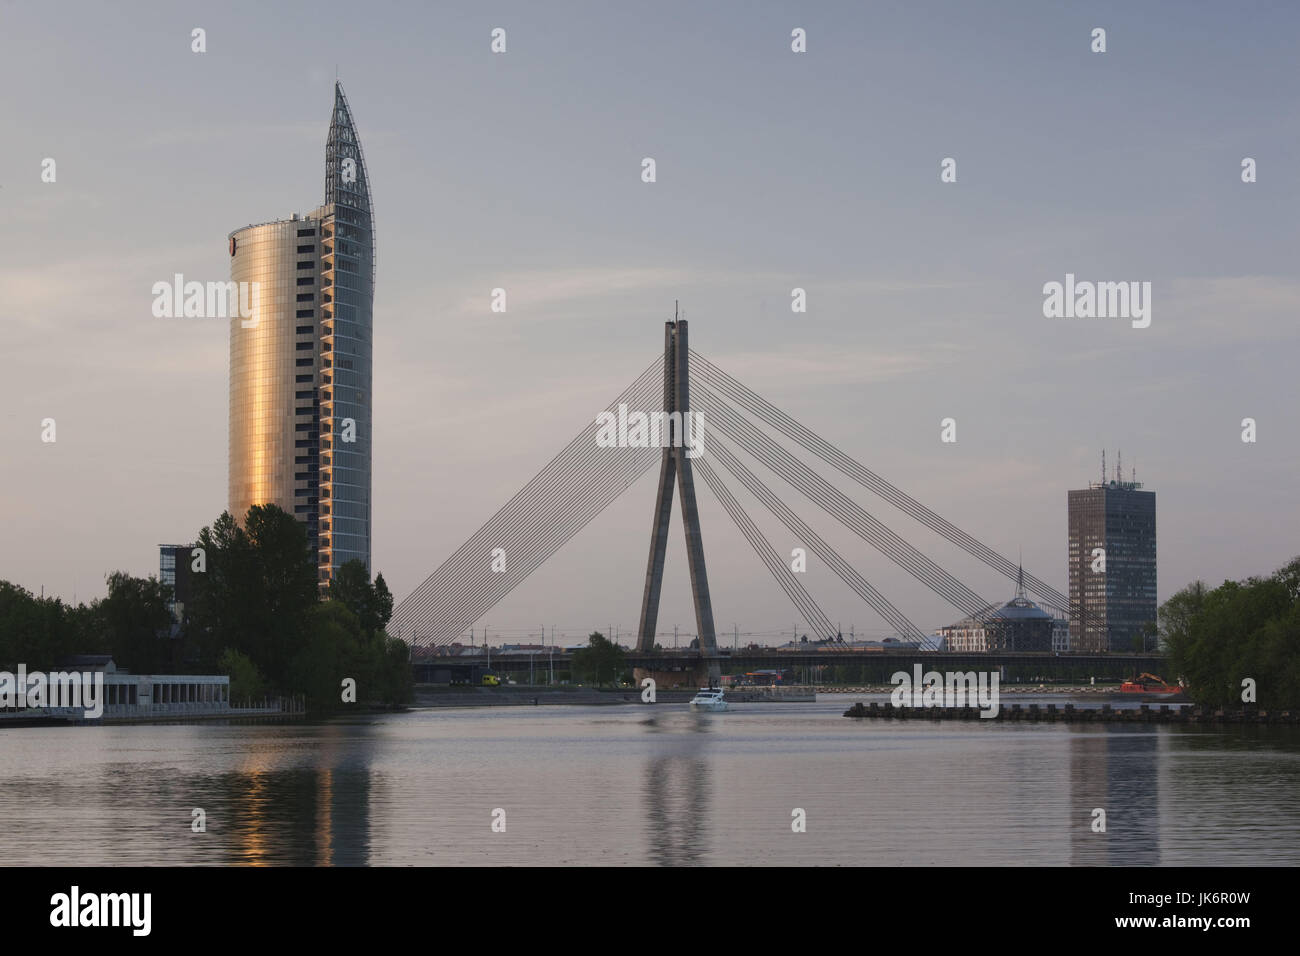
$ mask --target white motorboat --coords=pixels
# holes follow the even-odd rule
[[[690,707],[695,710],[714,712],[722,712],[727,711],[728,705],[725,699],[723,690],[714,688],[701,688],[697,694],[690,702]]]

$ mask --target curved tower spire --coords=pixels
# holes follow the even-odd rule
[[[372,342],[375,259],[372,206],[368,174],[353,118],[340,82],[336,82],[334,104],[326,147],[326,190],[322,230],[320,524],[320,565],[330,575],[349,559],[360,559],[370,566],[372,426]]]
[[[370,247],[371,269],[371,295],[374,290],[374,264],[373,209],[364,157],[354,121],[341,82],[336,80],[335,97],[326,149],[325,206],[333,204],[337,207],[339,219],[363,231]]]

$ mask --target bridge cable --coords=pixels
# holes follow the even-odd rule
[[[819,606],[797,579],[784,560],[773,548],[705,460],[700,458],[693,462],[694,469],[703,477],[718,500],[759,557],[800,612],[809,626],[820,637],[836,638],[837,631]]]
[[[1015,580],[1020,567],[928,508],[812,431],[692,349],[689,356],[697,362],[698,375],[728,397],[817,456],[994,569]],[[1038,595],[1049,606],[1068,613],[1070,602],[1065,595],[1030,573],[1024,572],[1027,589]]]
[[[442,598],[430,604],[427,600],[416,607],[426,618],[472,596],[475,581],[499,579],[498,573],[491,571],[489,543],[498,546],[509,541],[516,549],[531,542],[537,534],[555,526],[559,516],[584,500],[583,495],[601,487],[623,457],[618,450],[599,449],[593,440],[589,447],[560,470],[515,513],[485,527],[477,534],[478,544],[474,552],[461,558],[453,576],[446,581]],[[627,396],[631,401],[639,401],[638,396]],[[468,574],[471,583],[464,584]]]
[[[601,454],[612,450],[596,448],[594,423],[587,427],[540,471],[418,588],[402,601],[394,615],[394,624],[404,628],[424,623],[430,612],[449,609],[464,597],[463,588],[472,584],[473,576],[490,568],[490,560],[482,561],[488,541],[508,540],[530,529],[536,533],[538,519],[551,515],[561,503],[575,504],[575,490],[600,488],[601,481],[591,482],[590,463],[597,461],[606,476],[614,474],[621,455]],[[660,356],[605,410],[614,412],[620,403],[644,403],[652,397],[651,385],[663,364]]]
[[[565,507],[566,513],[556,522],[529,529],[524,536],[508,546],[504,572],[491,571],[492,555],[486,551],[480,557],[481,568],[469,586],[456,595],[456,600],[422,616],[426,627],[436,621],[438,634],[450,640],[457,636],[540,565],[632,484],[655,462],[653,456],[642,456],[640,461],[625,459],[621,468],[600,480],[584,486],[586,490],[579,498],[575,492]]]
[[[806,524],[766,485],[732,454],[716,434],[708,443],[708,453],[713,456],[782,522],[801,543],[805,543],[852,589],[902,637],[918,641],[924,649],[938,649],[933,639],[912,622],[867,581],[830,545]]]
[[[536,513],[536,519],[527,524],[511,526],[514,537],[494,536],[480,538],[467,571],[462,567],[441,601],[423,610],[422,619],[425,624],[439,620],[439,632],[451,638],[460,633],[525,577],[641,476],[656,461],[652,449],[614,449],[612,454],[598,459],[598,470],[580,469],[559,498]],[[503,546],[506,560],[505,572],[493,572],[491,546]],[[462,622],[454,626],[446,622],[456,618]]]
[[[524,552],[524,557],[514,556],[512,573],[495,573],[485,584],[492,585],[472,603],[462,602],[462,606],[443,618],[444,622],[437,630],[449,640],[463,633],[464,629],[478,619],[570,540],[653,466],[658,459],[653,454],[626,461],[616,483],[604,485],[588,496],[581,509],[549,530],[546,537],[516,549]],[[480,584],[479,591],[484,592],[485,586]],[[639,452],[649,449],[635,449]]]
[[[769,437],[730,409],[705,385],[695,389],[702,396],[704,409],[726,436],[872,545],[954,606],[969,614],[981,611],[989,605],[978,595],[889,529],[817,474],[798,461]]]
[[[600,482],[591,480],[590,466],[593,460],[599,461],[608,473],[616,463],[619,455],[600,456],[593,440],[587,445],[579,444],[588,438],[588,428],[486,524],[411,597],[403,601],[401,624],[418,614],[426,620],[469,596],[465,591],[477,576],[491,572],[490,550],[486,544],[512,540],[527,541],[564,502],[573,503],[577,489],[591,489]],[[634,386],[640,394],[625,392],[616,402],[627,400],[639,403],[644,397],[644,382],[640,379]],[[442,590],[440,599],[435,596],[432,581],[436,576]]]
[[[697,375],[713,384],[761,419],[841,471],[1000,573],[1023,581],[1027,590],[1039,597],[1042,604],[1076,622],[1083,635],[1093,629],[1104,630],[1104,626],[1095,627],[1089,612],[1078,602],[1070,598],[957,527],[831,444],[692,349],[691,355],[697,362]],[[993,604],[971,618],[980,623],[991,613],[1000,609],[1000,605]]]

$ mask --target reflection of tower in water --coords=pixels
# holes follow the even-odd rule
[[[1161,734],[1156,732],[1103,725],[1099,727],[1074,727],[1070,740],[1070,863],[1088,865],[1154,865],[1160,863],[1159,800],[1158,772]],[[1106,832],[1093,832],[1094,811],[1098,808],[1105,810]]]
[[[707,852],[707,816],[710,792],[709,765],[702,755],[701,722],[693,720],[691,730],[685,734],[668,732],[655,737],[655,742],[670,752],[661,752],[652,757],[648,764],[645,781],[646,812],[648,827],[647,837],[651,861],[660,866],[700,865]]]
[[[336,752],[330,741],[324,739],[314,751],[318,766],[286,767],[246,766],[222,778],[219,785],[226,810],[209,818],[209,829],[229,829],[231,862],[247,865],[367,865],[370,853],[369,810],[371,795],[370,771],[362,755]]]

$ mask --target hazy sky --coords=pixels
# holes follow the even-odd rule
[[[179,272],[199,281],[228,279],[230,230],[319,206],[335,68],[344,83],[365,150],[376,211],[374,562],[400,598],[421,581],[653,359],[676,298],[684,302],[695,349],[963,528],[1065,590],[1067,490],[1098,477],[1100,449],[1120,449],[1158,499],[1160,600],[1190,581],[1268,572],[1300,552],[1297,195],[1300,12],[1290,3],[433,3],[41,4],[0,2],[0,578],[81,601],[104,594],[106,572],[157,573],[157,543],[189,540],[226,507],[228,325],[221,319],[154,319],[150,286]],[[653,492],[648,475],[485,619],[505,639],[551,624],[571,637],[613,624],[626,636],[639,611]],[[790,632],[797,616],[701,481],[702,520],[719,632]],[[1044,318],[1042,285],[1069,274],[1095,281],[1150,281],[1152,321]],[[961,616],[850,534],[827,533],[863,573],[924,629]],[[1014,586],[848,482],[839,485],[989,600],[1011,597]],[[812,567],[805,582],[832,620],[879,637],[885,626],[835,578]],[[694,630],[680,527],[674,523],[659,629]],[[792,545],[781,527],[750,508],[779,551]],[[488,311],[493,287],[508,289],[508,313]],[[808,313],[790,313],[792,287],[807,289]],[[957,443],[940,443],[940,419],[957,419]],[[490,53],[491,28],[507,30],[507,53]],[[1242,418],[1258,420],[1258,442],[1240,441]],[[939,182],[944,157],[957,160],[957,183]],[[1090,52],[1092,28],[1107,29],[1107,52]],[[57,443],[40,442],[44,417],[57,419]],[[207,53],[191,53],[192,28],[206,29]],[[793,28],[807,30],[807,53],[790,52]],[[1258,182],[1242,183],[1242,158],[1257,160]],[[657,183],[640,181],[645,156],[657,160]],[[43,158],[56,159],[57,182],[41,182]]]

